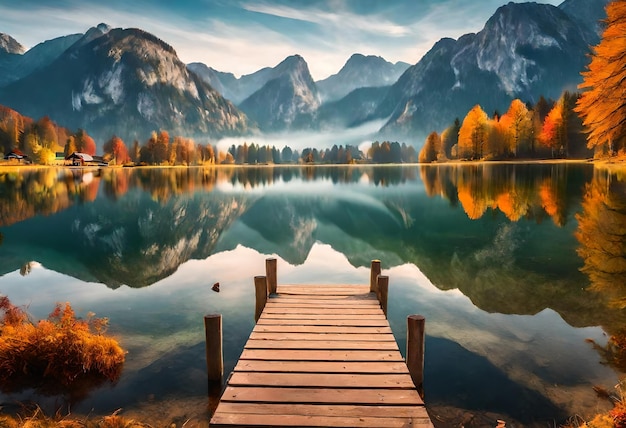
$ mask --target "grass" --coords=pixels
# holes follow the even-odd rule
[[[118,415],[118,411],[109,416],[96,419],[87,418],[83,419],[77,419],[66,416],[57,415],[54,417],[45,416],[41,410],[38,408],[30,412],[30,416],[23,417],[21,416],[10,416],[0,414],[0,428],[151,428],[151,426],[134,420],[125,418]]]
[[[70,391],[86,393],[90,386],[107,380],[113,382],[119,378],[125,358],[125,353],[116,340],[105,335],[108,320],[104,318],[96,318],[90,313],[86,319],[77,319],[69,303],[57,305],[47,319],[36,323],[31,321],[24,310],[12,304],[6,296],[0,296],[0,389],[4,392],[18,391],[27,388],[33,388],[43,393],[55,394],[61,392]]]

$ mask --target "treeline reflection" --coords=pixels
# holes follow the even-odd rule
[[[0,173],[0,226],[6,226],[39,215],[49,215],[68,208],[74,204],[94,201],[100,190],[109,199],[116,200],[135,188],[148,193],[154,200],[165,202],[173,196],[199,191],[211,193],[218,184],[247,189],[271,186],[280,182],[287,183],[297,180],[308,182],[323,180],[338,184],[344,184],[364,182],[377,187],[386,187],[422,181],[429,197],[440,196],[449,200],[452,205],[460,204],[469,218],[474,220],[482,217],[489,211],[500,210],[511,222],[524,218],[531,218],[541,222],[547,215],[558,227],[565,224],[568,212],[568,179],[563,165],[545,165],[539,169],[536,165],[481,165],[402,166],[304,167],[297,168],[281,167],[148,168],[113,168],[90,171],[63,169],[39,169],[27,172]],[[588,177],[580,177],[588,182]]]
[[[574,179],[566,174],[566,166],[562,164],[535,165],[491,164],[461,166],[421,166],[420,175],[429,196],[441,196],[449,200],[454,205],[460,203],[464,211],[470,219],[476,220],[484,216],[489,210],[502,212],[510,221],[516,222],[523,218],[532,219],[540,222],[547,216],[559,227],[563,226],[566,222],[571,200],[579,191],[572,192],[571,189],[579,188],[588,177],[580,176]]]

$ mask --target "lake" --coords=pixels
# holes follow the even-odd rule
[[[47,412],[100,415],[122,408],[122,414],[161,426],[188,421],[202,426],[208,414],[203,314],[223,313],[225,371],[231,371],[254,325],[254,275],[264,275],[266,257],[278,258],[278,283],[368,283],[370,260],[381,259],[384,274],[390,276],[389,319],[400,348],[404,354],[407,315],[420,313],[426,317],[425,401],[434,421],[444,424],[471,418],[466,424],[493,426],[496,419],[528,426],[559,423],[575,415],[587,417],[612,406],[592,390],[597,385],[613,393],[625,369],[608,344],[608,337],[625,335],[626,318],[626,179],[584,163],[413,166],[246,167],[184,168],[22,169],[0,174],[0,292],[27,309],[34,319],[45,318],[57,302],[69,302],[81,317],[92,311],[109,319],[109,331],[129,351],[120,381],[56,395],[30,389],[1,393],[0,405],[11,410],[17,401],[35,401]],[[210,290],[215,281],[220,283],[220,293]]]

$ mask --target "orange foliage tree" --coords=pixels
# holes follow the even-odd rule
[[[588,90],[582,94],[577,104],[576,110],[581,116],[588,133],[588,148],[595,148],[606,147],[610,154],[626,147],[626,98],[623,94],[626,90],[626,2],[622,0],[610,2],[607,8],[607,16],[606,27],[600,43],[594,49],[591,61],[586,72],[582,72],[584,79],[579,88]]]
[[[426,141],[419,154],[419,163],[429,163],[433,162],[437,160],[440,153],[442,146],[441,139],[437,132],[433,132],[427,137]]]
[[[77,151],[91,155],[95,155],[96,151],[96,144],[92,137],[89,136],[85,130],[79,129],[76,133],[74,137],[74,141],[75,145]]]
[[[121,138],[114,136],[104,144],[103,149],[105,156],[110,157],[112,161],[116,164],[123,164],[131,160],[130,158],[127,147]]]
[[[545,118],[539,139],[542,145],[551,149],[552,155],[554,157],[556,151],[560,151],[563,147],[565,143],[564,128],[564,111],[562,102],[557,102]]]

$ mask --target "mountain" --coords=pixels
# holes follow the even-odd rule
[[[320,105],[318,90],[310,74],[307,63],[301,56],[295,55],[287,58],[271,70],[272,79],[267,82],[257,91],[242,102],[239,106],[251,119],[257,122],[262,130],[272,131],[309,127],[314,114]]]
[[[0,89],[0,103],[15,109],[26,115],[37,118],[47,115],[52,119],[71,128],[85,128],[100,146],[115,133],[129,143],[136,139],[143,141],[155,130],[164,129],[174,134],[205,139],[225,135],[244,134],[254,129],[245,115],[187,68],[178,58],[174,49],[153,35],[138,29],[109,29],[99,26],[84,35],[50,64],[7,86]]]
[[[373,116],[379,118],[391,117],[381,131],[385,135],[418,137],[421,141],[433,130],[441,131],[454,121],[455,117],[463,118],[474,105],[479,104],[490,114],[496,110],[505,111],[512,99],[519,98],[525,101],[534,102],[541,96],[557,99],[565,89],[575,90],[581,79],[580,73],[588,62],[590,30],[559,8],[547,4],[527,3],[510,3],[499,8],[479,33],[465,35],[457,40],[442,39],[415,65],[409,68],[391,88]]]
[[[0,54],[6,53],[11,54],[22,54],[25,52],[25,48],[16,40],[9,35],[0,32]]]
[[[606,13],[605,8],[611,0],[566,0],[558,6],[562,10],[569,16],[580,24],[582,29],[588,29],[591,33],[589,43],[595,46],[599,41],[604,27],[601,22],[606,18]]]
[[[354,90],[360,88],[389,86],[396,82],[401,75],[410,67],[410,64],[399,62],[393,64],[378,56],[365,56],[361,54],[353,54],[338,73],[320,81],[316,82],[321,98],[324,102],[339,100]]]
[[[43,42],[38,44],[23,54],[17,55],[13,55],[4,61],[0,57],[0,61],[4,66],[4,73],[0,74],[0,87],[5,86],[18,80],[28,75],[34,71],[48,65],[58,58],[63,52],[80,40],[84,36],[81,34],[74,34],[66,36],[60,37]]]
[[[189,70],[195,73],[204,81],[217,91],[225,98],[234,102],[240,97],[237,93],[237,83],[238,79],[231,73],[221,72],[210,67],[202,63],[191,63],[186,66]]]
[[[223,95],[227,99],[231,101],[237,105],[243,101],[259,89],[269,81],[277,77],[279,73],[274,68],[268,67],[263,68],[253,73],[236,78],[233,73],[222,72],[214,69],[202,63],[190,63],[187,67],[199,76],[207,83]]]
[[[326,102],[321,105],[316,114],[316,126],[323,129],[352,127],[363,123],[376,112],[376,110],[389,91],[390,86],[384,86],[380,87],[365,87],[356,89],[351,92],[339,100]]]

